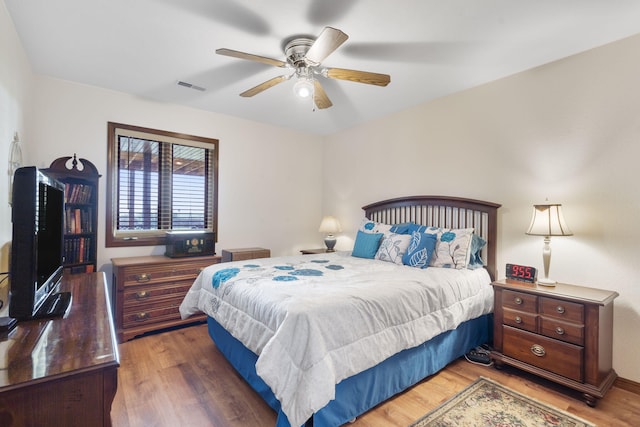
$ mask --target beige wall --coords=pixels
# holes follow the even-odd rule
[[[224,248],[259,246],[269,248],[275,256],[293,254],[303,247],[316,246],[323,242],[317,230],[321,217],[321,172],[322,138],[280,128],[198,110],[143,100],[134,96],[45,77],[39,76],[34,79],[35,96],[32,129],[33,140],[39,143],[37,152],[32,155],[33,164],[39,167],[48,167],[52,159],[77,153],[78,158],[87,158],[95,164],[103,176],[100,182],[100,202],[98,243],[99,251],[98,268],[110,272],[110,258],[115,257],[164,253],[164,247],[104,248],[104,239],[107,154],[107,122],[111,121],[219,139],[219,230],[217,252]]]
[[[614,367],[622,377],[640,382],[640,367],[636,360],[640,345],[640,286],[640,249],[640,193],[638,160],[640,156],[640,55],[640,35],[622,41],[419,106],[329,137],[326,142],[324,169],[324,209],[338,215],[345,229],[337,247],[349,248],[362,214],[360,207],[376,200],[413,194],[444,194],[488,200],[502,204],[499,217],[499,272],[509,262],[541,267],[542,238],[524,235],[531,217],[532,204],[549,199],[563,204],[565,217],[575,236],[552,238],[551,276],[559,281],[615,290],[621,295],[615,302]]]

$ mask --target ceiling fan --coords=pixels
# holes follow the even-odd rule
[[[294,86],[294,91],[298,96],[305,97],[313,96],[314,103],[320,109],[328,108],[333,105],[316,76],[334,79],[347,80],[355,82],[382,86],[386,86],[390,81],[390,75],[346,69],[321,67],[321,62],[326,58],[348,39],[348,35],[337,29],[326,26],[317,38],[305,36],[297,36],[287,39],[283,44],[283,50],[287,61],[279,60],[225,48],[217,49],[216,54],[254,61],[282,68],[293,69],[292,73],[275,77],[260,84],[240,94],[244,97],[251,97],[264,91],[295,76],[297,80]]]

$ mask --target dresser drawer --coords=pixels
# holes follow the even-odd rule
[[[123,301],[124,307],[153,304],[160,301],[169,300],[182,300],[192,285],[193,281],[185,281],[187,282],[160,284],[162,285],[150,285],[130,286],[126,288],[123,294]]]
[[[540,314],[545,316],[557,318],[565,321],[569,321],[582,324],[584,321],[584,307],[582,304],[559,300],[552,298],[540,297]]]
[[[503,354],[529,364],[555,373],[579,382],[583,382],[583,348],[578,346],[507,326],[503,326],[504,341]]]
[[[180,319],[179,306],[181,299],[173,302],[168,302],[164,304],[159,304],[143,306],[128,307],[124,309],[123,316],[123,324],[124,328],[137,327],[146,324],[150,324]]]
[[[533,332],[536,332],[538,328],[538,316],[535,314],[514,310],[508,308],[504,308],[504,316],[503,323],[507,325],[526,330]]]
[[[572,323],[563,322],[554,318],[549,318],[542,316],[544,317],[540,317],[540,333],[546,336],[579,345],[584,345],[584,325]]]
[[[123,284],[125,287],[130,286],[135,286],[145,284],[151,285],[170,281],[183,280],[193,280],[205,266],[201,266],[190,264],[182,265],[178,263],[171,265],[159,265],[137,266],[127,267],[123,273]]]
[[[502,293],[502,306],[506,308],[510,308],[515,310],[532,313],[537,313],[538,297],[534,295],[515,291],[505,290]]]

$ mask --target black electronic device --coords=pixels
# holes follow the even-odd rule
[[[184,231],[175,231],[167,232],[165,245],[166,247],[165,256],[172,258],[182,257],[215,255],[215,233],[208,231],[186,230]]]
[[[50,296],[54,295],[63,273],[64,185],[58,181],[46,175],[35,167],[23,167],[16,170],[14,175],[12,201],[12,217],[13,227],[10,270],[11,280],[9,306],[9,315],[19,320],[30,319],[42,315],[40,309]]]
[[[537,278],[537,269],[533,267],[515,264],[506,264],[506,278],[512,280],[528,283],[535,283]]]

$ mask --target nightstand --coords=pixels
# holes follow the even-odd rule
[[[222,250],[222,262],[226,262],[247,260],[261,258],[270,258],[270,250],[264,248],[253,247],[249,248],[226,249]]]
[[[305,255],[312,254],[321,254],[328,253],[326,249],[327,248],[316,248],[312,249],[306,249],[300,250],[301,254]]]
[[[617,292],[558,283],[554,288],[501,280],[492,283],[494,290],[494,350],[491,355],[498,369],[503,364],[510,365],[576,390],[582,392],[585,402],[592,407],[596,405],[597,399],[602,398],[612,385],[617,376],[612,367],[613,301],[618,296]]]

